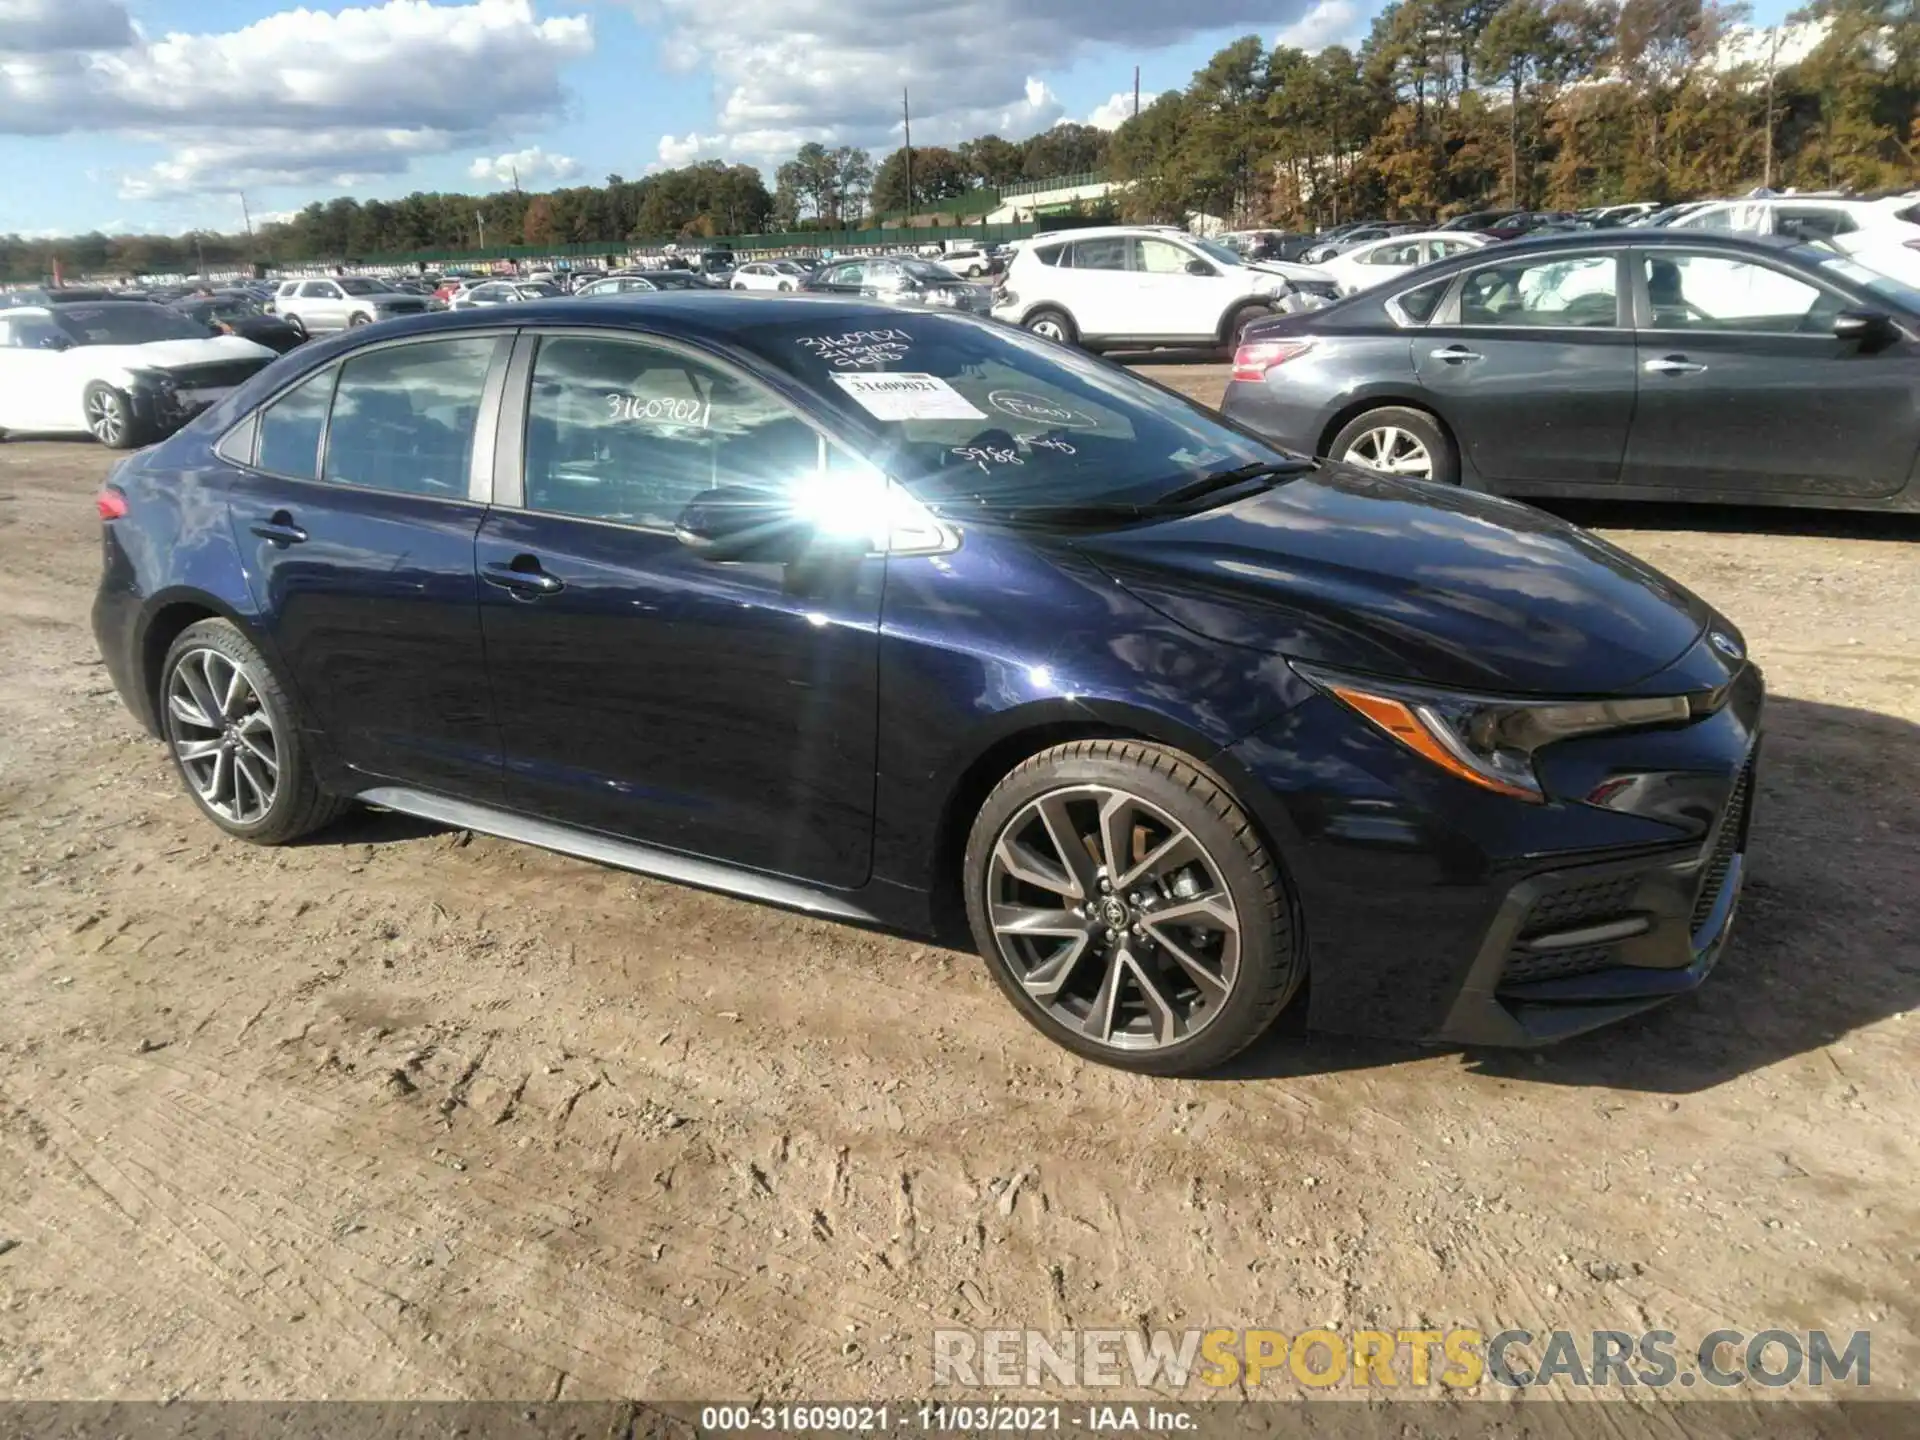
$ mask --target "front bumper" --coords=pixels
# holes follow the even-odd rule
[[[1554,1042],[1613,1022],[1700,987],[1719,959],[1729,938],[1743,883],[1757,754],[1750,755],[1707,843],[1697,851],[1577,867],[1534,875],[1508,892],[1446,1017],[1430,1038],[1459,1044],[1532,1045]]]
[[[1541,753],[1541,771],[1553,802],[1537,806],[1491,794],[1451,777],[1321,695],[1305,697],[1282,719],[1215,756],[1211,762],[1255,814],[1294,882],[1309,959],[1309,1023],[1314,1029],[1451,1043],[1533,1045],[1567,1038],[1699,987],[1724,954],[1745,871],[1765,685],[1749,664],[1724,678],[1726,698],[1719,711],[1684,726],[1563,741]],[[1643,682],[1643,693],[1688,692],[1717,683],[1704,641],[1672,673]]]

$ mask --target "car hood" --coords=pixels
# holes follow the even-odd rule
[[[1317,283],[1331,283],[1333,278],[1328,272],[1315,266],[1276,260],[1247,262],[1247,268],[1287,279]]]
[[[1466,690],[1525,695],[1600,695],[1624,692],[1673,663],[1698,640],[1713,611],[1666,576],[1585,531],[1521,504],[1441,486],[1326,465],[1243,501],[1167,522],[1075,539],[1072,545],[1139,600],[1206,638],[1344,668]]]
[[[254,358],[268,361],[277,357],[272,350],[238,336],[220,335],[202,339],[196,338],[147,342],[142,344],[90,346],[81,347],[90,364],[101,369],[142,369],[166,371],[181,367]]]

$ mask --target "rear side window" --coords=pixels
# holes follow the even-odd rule
[[[1413,325],[1425,325],[1432,319],[1451,281],[1450,276],[1406,292],[1396,297],[1389,305]]]
[[[1128,237],[1105,237],[1076,242],[1073,246],[1072,268],[1079,270],[1095,270],[1124,271],[1128,269]]]
[[[295,387],[261,412],[255,464],[261,470],[296,479],[316,479],[321,441],[338,368],[329,366]]]
[[[1799,208],[1781,207],[1775,213],[1775,233],[1792,237],[1809,242],[1815,242],[1854,232],[1859,228],[1852,216],[1843,211],[1814,207]]]
[[[723,486],[783,491],[819,471],[821,438],[798,414],[772,393],[705,362],[641,341],[553,336],[542,340],[534,364],[525,449],[525,504],[533,510],[657,529],[668,529],[697,494]]]
[[[461,498],[467,496],[469,463],[475,426],[496,341],[493,337],[469,337],[390,347],[354,356],[343,363],[328,432],[323,479],[335,483],[395,493]]]

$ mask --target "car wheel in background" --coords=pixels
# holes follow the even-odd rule
[[[1256,321],[1270,316],[1274,313],[1268,306],[1257,304],[1250,304],[1241,306],[1232,312],[1224,328],[1226,348],[1230,351],[1237,350],[1247,327]]]
[[[295,331],[303,342],[310,337],[309,331],[298,315],[292,314],[286,314],[281,317],[285,320],[286,324]]]
[[[1264,1034],[1300,985],[1306,969],[1284,881],[1245,813],[1215,777],[1179,751],[1153,744],[1097,740],[1056,746],[1023,762],[991,791],[973,825],[963,861],[968,915],[974,937],[997,983],[1031,1024],[1072,1051],[1114,1066],[1156,1074],[1190,1074],[1216,1067]]]
[[[348,324],[350,328],[362,326],[372,323],[373,317],[363,312],[355,312],[349,317]]]
[[[1054,307],[1041,307],[1026,317],[1023,327],[1031,333],[1062,344],[1071,345],[1078,342],[1077,328],[1072,320],[1065,312]]]
[[[262,656],[230,621],[211,618],[188,627],[171,645],[162,668],[158,696],[161,725],[176,767],[203,813],[228,834],[260,844],[282,844],[320,828],[345,811],[349,802],[322,793],[306,759],[290,701]]]
[[[1452,440],[1432,414],[1408,407],[1392,406],[1367,411],[1348,423],[1335,437],[1327,452],[1330,459],[1386,473],[1447,483],[1459,483],[1459,463]]]
[[[144,428],[135,416],[130,399],[124,392],[103,383],[96,382],[87,386],[83,396],[83,412],[87,429],[98,442],[112,449],[120,450],[136,448],[142,443]]]

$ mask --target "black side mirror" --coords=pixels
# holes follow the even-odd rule
[[[1210,276],[1217,274],[1212,265],[1206,261],[1195,258],[1186,263],[1186,273],[1197,276]]]
[[[1839,313],[1833,323],[1833,333],[1836,339],[1876,345],[1892,337],[1893,331],[1892,321],[1885,314],[1860,310],[1847,310]]]
[[[704,491],[687,504],[675,522],[677,540],[704,559],[715,562],[736,561],[790,562],[802,559],[813,540],[813,527],[768,493],[736,485]]]

